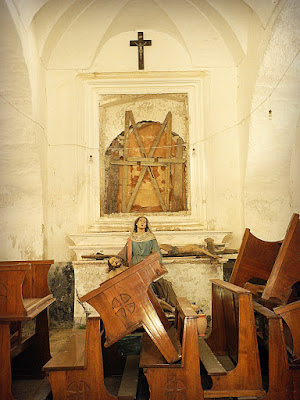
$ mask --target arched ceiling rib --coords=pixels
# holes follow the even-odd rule
[[[42,58],[45,64],[47,64],[51,56],[53,50],[57,44],[63,34],[76,20],[80,15],[83,12],[96,0],[82,0],[78,1],[75,1],[59,19],[49,34],[42,51]]]
[[[221,36],[230,52],[237,66],[244,56],[244,52],[239,41],[237,37],[234,33],[230,26],[216,9],[211,6],[207,1],[203,0],[189,0],[189,2],[202,12],[214,27]]]
[[[142,7],[138,7],[142,0],[129,0],[118,13],[111,23],[101,40],[95,53],[94,59],[96,58],[100,50],[105,43],[114,36],[126,31],[142,29],[145,30],[150,30],[154,29],[165,33],[176,39],[185,49],[189,53],[188,48],[179,30],[167,13],[154,1],[149,0],[145,1]]]

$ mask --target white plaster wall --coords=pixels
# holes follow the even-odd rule
[[[250,123],[248,158],[246,173],[244,198],[245,206],[245,222],[255,235],[265,240],[279,240],[283,238],[290,219],[293,212],[300,212],[298,200],[299,192],[299,168],[296,172],[296,164],[295,155],[299,153],[299,144],[297,124],[299,119],[300,87],[299,69],[300,65],[299,51],[300,41],[299,21],[300,15],[300,4],[288,1],[278,20],[267,48],[259,70],[254,93]]]
[[[18,161],[32,153],[31,164],[35,167],[25,174],[30,177],[30,213],[23,210],[16,220],[23,221],[24,216],[33,214],[34,230],[38,233],[45,226],[45,256],[54,258],[58,261],[69,261],[74,255],[69,249],[68,233],[80,232],[93,222],[87,219],[81,203],[89,196],[97,196],[98,174],[88,174],[90,154],[94,167],[99,161],[97,142],[86,137],[85,129],[75,116],[79,111],[77,105],[81,95],[75,78],[79,72],[137,71],[137,49],[129,46],[128,41],[136,37],[137,31],[143,29],[145,38],[153,39],[153,46],[145,49],[145,71],[185,70],[205,70],[209,76],[204,87],[204,104],[199,113],[204,116],[202,123],[205,137],[194,141],[192,155],[199,159],[204,156],[204,195],[198,200],[206,203],[207,228],[234,231],[233,245],[238,245],[245,226],[257,227],[269,235],[270,221],[276,219],[281,207],[281,231],[292,210],[297,212],[299,187],[297,176],[298,152],[293,143],[299,143],[294,129],[297,118],[298,102],[293,102],[292,108],[285,105],[294,98],[289,81],[282,83],[283,92],[273,93],[272,102],[251,116],[249,154],[248,145],[249,108],[257,69],[275,18],[265,3],[259,18],[241,2],[230,16],[227,9],[216,1],[202,2],[194,0],[184,4],[178,0],[172,2],[172,7],[166,0],[138,2],[133,1],[68,2],[59,10],[50,2],[32,19],[31,28],[36,35],[36,46],[46,67],[46,102],[43,97],[44,84],[42,75],[34,73],[42,66],[30,65],[29,75],[33,86],[32,105],[34,125],[27,129],[25,121],[17,122],[22,115],[12,107],[10,111],[19,114],[11,123],[35,135],[33,150],[23,152]],[[274,61],[270,47],[257,82],[252,111],[268,95],[270,87],[277,82],[297,47],[297,5],[290,0],[285,3],[282,16],[276,23],[279,28],[273,32],[275,36],[273,48],[283,65]],[[262,150],[279,138],[278,146],[285,159],[275,177],[277,185],[265,185],[274,166]],[[29,99],[29,79],[20,83],[25,92],[19,95],[19,99]],[[270,106],[273,110],[272,129],[265,117]],[[29,64],[36,55],[24,47]],[[28,27],[33,13],[22,13]],[[272,81],[264,71],[276,70]],[[20,78],[20,75],[10,82],[11,88]],[[10,21],[6,10],[2,20]],[[12,47],[21,54],[20,44]],[[8,56],[11,67],[16,62]],[[23,11],[25,3],[17,1]],[[246,58],[236,67],[242,58],[246,53]],[[42,240],[33,246],[42,246]],[[6,180],[13,181],[9,173]],[[291,78],[293,83],[297,68]],[[42,169],[47,165],[47,175]],[[286,32],[292,32],[292,36],[286,36]],[[282,196],[283,191],[291,197]],[[46,122],[42,114],[47,114]],[[263,136],[264,142],[258,145]],[[46,132],[41,132],[46,125]]]
[[[207,204],[207,223],[208,229],[226,229],[230,228],[234,233],[232,245],[236,247],[239,243],[241,231],[242,210],[241,195],[241,179],[239,145],[239,133],[236,124],[236,114],[237,80],[235,68],[223,68],[211,70],[211,84],[209,93],[205,94],[208,103],[204,114],[206,119],[205,140],[195,145],[196,153],[203,145],[205,157],[207,194],[206,202]]]
[[[49,255],[55,252],[57,261],[66,261],[75,256],[70,253],[67,235],[85,230],[95,221],[90,221],[85,217],[83,204],[88,196],[93,195],[95,188],[99,187],[99,182],[89,182],[94,176],[88,174],[89,169],[97,169],[99,153],[97,147],[99,131],[94,131],[95,139],[88,138],[83,126],[74,126],[78,118],[74,114],[84,112],[75,108],[81,92],[77,90],[75,71],[49,71],[47,75],[47,86],[49,158],[48,163],[48,205],[47,240]],[[194,150],[192,157],[201,157],[206,153],[205,180],[200,197],[206,199],[208,211],[208,221],[203,221],[204,225],[209,224],[209,229],[217,229],[238,231],[240,225],[241,203],[240,188],[239,155],[237,143],[237,135],[235,129],[230,128],[235,123],[236,73],[235,67],[225,69],[214,69],[210,71],[210,84],[205,90],[204,96],[205,110],[199,110],[203,118],[202,122],[206,127],[205,133],[207,141],[203,142],[199,133],[199,139],[192,143]],[[112,116],[111,125],[108,129],[106,144],[110,143],[111,137],[110,130],[114,130],[116,135],[124,129],[122,107],[118,105],[116,113],[120,116],[118,123],[112,124],[116,119],[116,115]],[[151,115],[139,114],[135,115],[136,121],[143,119],[152,119]],[[175,126],[183,127],[184,121],[177,123],[175,118]],[[161,123],[165,117],[165,112],[161,113]],[[92,163],[88,160],[92,154]],[[223,134],[218,133],[225,129]],[[99,178],[95,173],[95,179]]]
[[[291,166],[290,171],[290,188],[291,210],[294,213],[299,213],[300,207],[300,177],[299,179],[300,169],[300,122],[298,118],[298,120],[296,131],[294,144],[292,148]]]
[[[23,260],[39,258],[43,256],[43,225],[42,188],[40,161],[40,142],[38,138],[41,133],[41,128],[32,116],[32,96],[28,71],[23,55],[23,50],[15,26],[4,1],[0,1],[0,24],[1,28],[0,39],[0,128],[1,132],[0,161],[1,178],[0,183],[0,218],[1,222],[0,247],[0,256],[2,260]]]

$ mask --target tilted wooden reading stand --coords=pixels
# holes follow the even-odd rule
[[[144,259],[144,260],[116,276],[102,283],[99,287],[80,298],[80,301],[89,303],[100,315],[105,327],[106,337],[105,347],[109,346],[135,330],[142,326],[149,335],[157,347],[169,363],[173,363],[181,358],[181,354],[176,349],[176,344],[173,343],[168,333],[170,326],[160,305],[153,292],[149,287],[151,283],[162,277],[167,271],[164,266],[160,263],[160,256],[157,251]]]

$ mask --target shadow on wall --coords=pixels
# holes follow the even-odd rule
[[[49,288],[56,300],[49,308],[49,315],[50,327],[54,328],[59,327],[68,327],[73,326],[74,308],[74,270],[71,262],[69,263],[55,262],[49,270],[48,279]]]

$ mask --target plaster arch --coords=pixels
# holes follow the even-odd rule
[[[189,0],[190,3],[194,5],[196,9],[200,10],[208,19],[222,38],[232,57],[234,61],[235,65],[238,65],[244,57],[244,52],[240,43],[236,35],[233,31],[230,26],[220,13],[205,0]]]
[[[155,46],[145,48],[145,65],[144,69],[150,71],[179,71],[192,69],[192,63],[190,55],[186,48],[172,37],[164,32],[150,30],[145,33],[144,38],[147,39],[148,37],[152,39],[152,44],[159,43],[159,47]],[[138,54],[137,47],[129,47],[128,42],[137,38],[137,32],[132,31],[123,32],[113,37],[105,43],[90,69],[89,70],[118,72],[133,71],[136,69],[138,62]],[[112,49],[124,49],[119,51],[112,51]]]
[[[274,25],[273,31],[260,66],[254,88],[249,130],[249,141],[244,192],[244,205],[245,225],[253,227],[253,233],[264,240],[282,240],[292,212],[300,212],[300,207],[292,207],[291,192],[295,199],[299,194],[299,187],[296,183],[299,178],[292,164],[297,144],[297,124],[299,116],[300,96],[300,80],[299,76],[300,60],[299,52],[300,42],[300,30],[299,26],[300,10],[299,3],[287,0],[282,10]]]
[[[45,65],[47,66],[52,53],[54,49],[64,33],[73,23],[78,17],[82,13],[96,0],[83,0],[79,2],[77,0],[61,15],[52,28],[48,35],[43,47],[41,51],[41,57]]]

